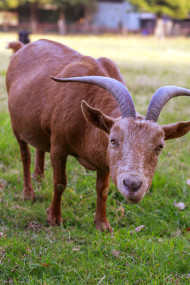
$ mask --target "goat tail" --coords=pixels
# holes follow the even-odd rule
[[[17,52],[18,50],[24,46],[24,44],[19,41],[11,41],[13,42],[9,42],[6,47],[8,49],[12,49],[13,53]]]

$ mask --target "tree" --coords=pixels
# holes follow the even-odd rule
[[[29,4],[30,8],[30,13],[31,25],[31,29],[32,33],[36,33],[37,31],[37,22],[38,24],[37,13],[38,5],[43,4],[51,3],[50,2],[50,0],[16,0],[19,2],[19,6],[25,4]],[[11,1],[13,0],[8,0]]]
[[[0,9],[1,11],[5,11],[9,9],[12,9],[16,8],[19,4],[19,0],[0,0]],[[8,27],[7,28],[7,24],[6,13],[3,20],[3,30],[6,31]]]
[[[37,21],[38,23],[37,14],[37,10],[39,5],[50,3],[55,6],[56,6],[59,11],[58,29],[60,34],[65,34],[66,32],[66,25],[65,12],[68,7],[73,7],[78,4],[84,5],[85,9],[85,16],[86,20],[85,22],[87,26],[90,17],[89,17],[94,7],[96,0],[0,0],[0,10],[5,10],[18,8],[19,6],[27,4],[30,6],[30,11],[31,27],[32,33],[36,33],[37,31]]]
[[[65,34],[66,32],[66,27],[65,10],[70,6],[74,6],[78,4],[81,4],[85,6],[85,14],[88,24],[88,16],[94,6],[94,5],[96,1],[94,0],[52,0],[52,4],[56,6],[58,6],[57,7],[59,11],[59,16],[58,25],[59,33],[61,34]]]
[[[151,12],[156,14],[159,16],[163,15],[164,14],[169,16],[173,18],[178,18],[178,19],[187,17],[188,14],[190,10],[190,1],[188,0],[141,0],[129,0],[127,1],[136,6],[142,11]]]
[[[29,4],[30,8],[31,27],[32,32],[35,33],[37,32],[37,8],[39,4],[44,4],[49,3],[52,1],[50,0],[0,0],[0,10],[5,10],[18,8],[20,6],[27,4]]]
[[[26,0],[0,0],[0,10],[5,10],[17,8],[18,6],[23,4],[25,1]]]

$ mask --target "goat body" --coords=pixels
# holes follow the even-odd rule
[[[109,186],[110,171],[113,180],[124,197],[132,203],[138,203],[149,189],[157,163],[158,156],[164,143],[164,139],[174,138],[183,135],[189,131],[189,122],[178,125],[160,126],[155,122],[149,121],[137,114],[137,118],[121,118],[121,111],[115,99],[106,90],[94,85],[84,84],[80,82],[69,82],[61,84],[49,79],[49,75],[61,78],[68,78],[86,76],[98,76],[115,79],[126,85],[115,63],[109,59],[105,58],[93,59],[92,57],[84,56],[70,48],[58,43],[47,40],[40,40],[25,46],[21,45],[17,52],[18,43],[12,43],[11,48],[16,51],[11,58],[10,64],[7,73],[7,90],[9,95],[8,102],[13,131],[19,145],[23,164],[24,178],[24,187],[23,191],[24,199],[35,199],[35,195],[32,187],[30,175],[30,155],[28,143],[36,148],[36,156],[34,176],[44,176],[44,164],[45,152],[50,152],[51,163],[53,168],[54,180],[54,195],[52,203],[47,211],[50,224],[61,224],[61,196],[66,186],[66,161],[69,154],[76,157],[81,164],[88,169],[97,171],[97,181],[96,185],[97,195],[97,204],[95,222],[97,229],[112,231],[106,216],[106,202]],[[83,103],[83,113],[81,109],[81,101],[87,101]]]

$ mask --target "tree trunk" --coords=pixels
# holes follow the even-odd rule
[[[84,10],[85,8],[84,15],[84,32],[88,32],[87,33],[91,32],[95,32],[95,26],[93,24],[93,15],[97,10],[97,4],[95,0],[92,0],[83,7],[85,7]]]
[[[61,8],[59,14],[58,27],[58,31],[60,35],[62,35],[66,34],[66,27],[65,16],[63,8],[62,10]]]
[[[6,32],[8,31],[8,19],[7,14],[5,11],[3,14],[3,31]]]
[[[90,10],[88,5],[87,4],[85,8],[85,12],[84,19],[85,19],[84,24],[84,32],[88,33],[90,29],[90,18],[91,20]]]
[[[162,18],[163,17],[158,17],[156,21],[156,23],[155,32],[154,32],[156,37],[159,39],[163,39],[165,36],[165,29],[164,22]]]
[[[30,11],[31,23],[31,27],[32,33],[37,33],[37,3],[31,3],[30,6]]]

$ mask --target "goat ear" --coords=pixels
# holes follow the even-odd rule
[[[180,122],[172,124],[162,126],[162,128],[165,134],[165,140],[172,139],[173,139],[184,136],[186,134],[190,131],[190,121],[186,121],[188,122]]]
[[[81,108],[84,116],[87,121],[92,124],[96,127],[103,130],[107,133],[109,134],[110,132],[110,130],[114,123],[114,119],[113,119],[109,117],[104,114],[103,113],[103,112],[98,109],[93,108],[90,106],[83,100],[81,104]]]

